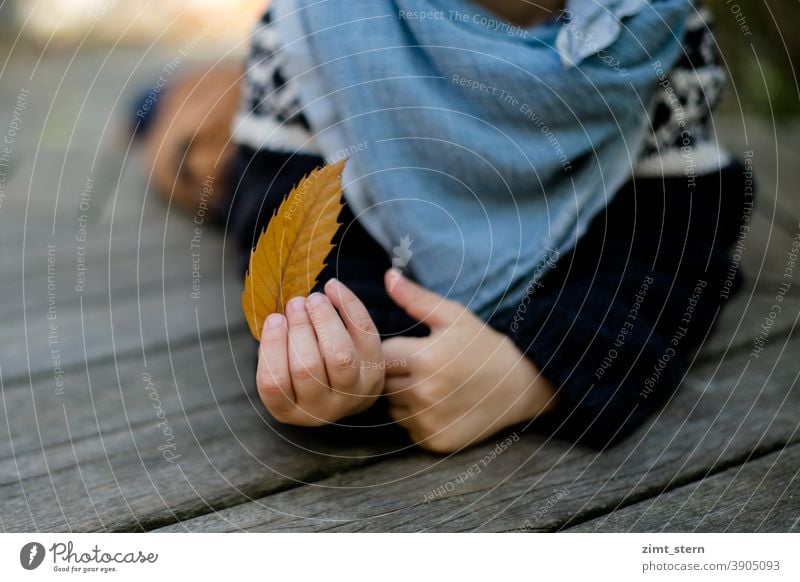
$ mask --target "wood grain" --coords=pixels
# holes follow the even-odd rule
[[[346,429],[300,430],[273,424],[252,389],[254,344],[244,329],[238,336],[213,338],[201,347],[194,344],[152,355],[145,366],[140,356],[91,365],[84,375],[72,375],[63,395],[54,394],[50,378],[9,388],[3,392],[0,432],[0,522],[7,531],[77,531],[146,529],[316,480],[347,468],[375,462],[375,454],[392,445],[391,439],[377,438],[374,431],[361,430],[357,437]],[[247,379],[243,386],[237,375]]]
[[[413,454],[222,511],[202,516],[166,529],[198,531],[252,530],[257,531],[516,531],[524,530],[553,531],[678,487],[744,461],[754,452],[775,450],[797,439],[799,394],[795,387],[800,365],[792,355],[800,348],[800,339],[786,344],[778,340],[755,361],[742,352],[718,369],[713,363],[699,367],[657,419],[615,448],[597,453],[527,434],[483,466],[502,437],[482,446],[447,458]],[[459,482],[459,476],[477,464],[480,472]]]
[[[591,520],[566,531],[585,532],[601,531],[642,532],[796,532],[800,527],[800,445],[794,445],[764,456],[650,499],[621,509],[601,518]]]

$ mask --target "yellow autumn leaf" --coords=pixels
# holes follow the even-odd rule
[[[291,297],[308,295],[316,283],[320,273],[325,265],[325,260],[333,247],[332,241],[339,227],[337,219],[342,207],[342,194],[341,175],[346,161],[342,160],[315,170],[301,180],[282,203],[262,233],[250,257],[249,266],[245,279],[242,300],[243,311],[252,335],[259,340],[264,320],[269,314],[284,311],[286,304]]]

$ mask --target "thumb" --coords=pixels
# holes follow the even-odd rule
[[[426,345],[425,338],[421,338],[401,336],[396,336],[383,340],[381,348],[383,353],[385,370],[386,376],[408,376],[411,372],[408,362],[413,360],[415,355],[424,350]]]
[[[446,299],[438,294],[423,287],[405,277],[398,269],[392,268],[387,271],[385,278],[385,283],[388,295],[399,306],[412,318],[427,325],[432,329],[447,326],[455,322],[463,313],[464,307],[457,303]]]

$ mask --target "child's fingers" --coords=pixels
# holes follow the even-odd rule
[[[314,408],[314,404],[329,391],[328,379],[318,345],[318,341],[309,316],[305,307],[305,298],[297,297],[290,300],[286,309],[288,324],[288,361],[296,402],[299,408],[306,411]]]
[[[290,376],[287,352],[287,343],[288,331],[285,319],[281,314],[272,314],[265,320],[260,343],[256,378],[259,396],[264,404],[277,419],[286,418],[295,406],[295,399]]]
[[[381,358],[381,352],[380,337],[376,327],[367,309],[358,297],[342,283],[335,279],[330,279],[325,286],[325,294],[338,310],[345,322],[349,333],[358,351],[364,360],[377,363]]]
[[[401,336],[386,339],[382,343],[382,349],[387,378],[395,376],[399,377],[406,376],[412,373],[413,369],[414,356],[424,349],[424,340],[417,338],[413,338]]]
[[[434,292],[427,289],[405,277],[398,269],[392,268],[385,273],[385,286],[390,298],[415,320],[426,324],[433,329],[441,327],[446,327],[456,322],[464,315],[465,309],[462,305],[447,299]]]
[[[410,439],[416,443],[422,440],[420,432],[418,429],[417,415],[409,408],[401,405],[391,405],[388,410],[388,414],[394,423],[409,432]]]
[[[396,423],[401,425],[406,422],[409,418],[413,416],[413,413],[410,408],[400,403],[390,403],[388,411],[390,418]]]
[[[346,392],[356,385],[359,375],[360,360],[352,339],[337,312],[326,296],[321,293],[314,293],[306,300],[306,306],[318,340],[328,378],[331,387]]]
[[[390,404],[394,406],[407,406],[406,398],[408,391],[417,384],[409,377],[395,376],[393,377],[387,377],[384,384],[384,392]]]

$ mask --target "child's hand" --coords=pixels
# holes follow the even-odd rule
[[[430,326],[431,334],[423,338],[399,337],[384,340],[383,347],[385,361],[406,361],[406,367],[387,367],[385,392],[390,400],[390,414],[397,423],[408,430],[412,439],[422,447],[435,452],[451,452],[480,441],[505,428],[533,418],[550,409],[554,403],[554,388],[507,337],[489,327],[462,305],[445,299],[405,278],[395,270],[390,270],[386,277],[386,287],[392,299],[414,318]]]
[[[272,313],[265,321],[261,337],[257,375],[258,392],[264,404],[275,418],[282,422],[306,426],[318,426],[330,423],[368,408],[382,391],[384,383],[381,342],[375,326],[364,304],[343,283],[332,279],[325,286],[325,294],[315,293],[306,298],[294,298],[287,304],[286,317]]]

